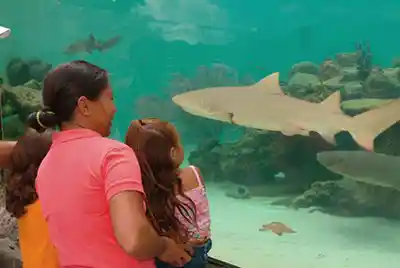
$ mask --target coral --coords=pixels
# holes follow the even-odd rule
[[[9,61],[6,68],[6,74],[8,79],[8,83],[12,86],[15,86],[23,84],[31,79],[29,67],[29,65],[21,59],[19,58],[14,58]]]
[[[316,162],[315,156],[316,152],[325,149],[330,149],[333,147],[325,143],[322,139],[315,137],[306,137],[300,136],[288,137],[276,132],[266,132],[248,131],[238,142],[224,144],[216,143],[204,145],[200,145],[197,150],[191,153],[189,157],[189,163],[199,166],[206,180],[223,181],[229,181],[236,184],[248,186],[251,190],[252,195],[274,195],[268,188],[274,188],[274,191],[287,194],[301,193],[305,190],[318,178],[323,180],[334,179],[338,177],[329,172]],[[282,171],[287,176],[282,180],[277,180],[274,175]],[[253,194],[253,189],[261,185],[269,185],[269,187],[262,189],[255,190],[256,194]]]
[[[372,70],[372,54],[371,52],[369,43],[366,44],[358,43],[356,45],[357,54],[358,52],[359,56],[359,57],[357,61],[357,71],[358,71],[357,75],[360,80],[365,80],[370,74]]]
[[[316,207],[325,212],[337,215],[350,217],[351,216],[370,216],[400,219],[400,215],[398,208],[400,205],[400,193],[394,189],[374,186],[367,184],[356,182],[345,177],[344,179],[336,181],[315,182],[311,187],[300,196],[294,199],[292,205],[295,208],[301,208]]]
[[[24,131],[25,127],[24,123],[27,117],[30,113],[39,109],[42,107],[41,100],[41,90],[36,87],[40,84],[32,79],[27,85],[23,85],[12,87],[8,85],[4,84],[0,86],[3,104],[2,109],[4,138],[9,139],[15,139],[21,135]]]

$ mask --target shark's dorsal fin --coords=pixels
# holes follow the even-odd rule
[[[341,100],[340,91],[336,91],[333,93],[320,103],[320,104],[324,106],[324,108],[329,110],[333,112],[342,113],[342,112],[340,108],[340,102]]]
[[[258,82],[251,86],[254,88],[263,90],[271,94],[284,95],[284,93],[280,86],[279,79],[279,72],[277,72],[270,74],[271,75],[265,77]]]

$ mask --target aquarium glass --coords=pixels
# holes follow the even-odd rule
[[[400,264],[400,191],[399,128],[396,124],[400,117],[400,36],[400,3],[396,1],[327,1],[271,0],[267,1],[211,0],[16,0],[0,2],[0,26],[11,29],[11,35],[0,40],[0,75],[2,79],[2,139],[15,139],[23,133],[26,115],[40,107],[42,82],[45,75],[53,66],[73,60],[85,60],[105,68],[109,72],[117,109],[110,138],[123,141],[130,122],[137,118],[155,117],[174,123],[179,132],[186,153],[182,168],[193,165],[199,168],[204,179],[211,212],[212,247],[209,256],[245,268],[318,268],[398,268]],[[183,93],[211,88],[191,94]]]

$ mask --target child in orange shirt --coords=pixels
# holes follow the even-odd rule
[[[6,178],[6,208],[12,215],[18,219],[18,224],[19,240],[23,264],[23,268],[58,268],[58,260],[56,251],[50,240],[47,224],[41,210],[41,208],[35,188],[35,180],[39,166],[49,150],[51,145],[51,133],[45,132],[40,134],[33,130],[28,129],[24,135],[20,137],[11,154],[10,163],[10,173]]]

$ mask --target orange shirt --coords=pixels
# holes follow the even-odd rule
[[[23,268],[59,268],[57,254],[55,248],[51,242],[48,231],[48,227],[42,213],[40,202],[36,200],[36,202],[26,207],[26,214],[19,219],[18,218],[19,240],[23,264]]]
[[[53,134],[53,145],[40,166],[36,181],[36,186],[45,219],[48,223],[50,236],[57,250],[61,267],[122,268],[155,268],[154,260],[140,261],[133,258],[126,253],[117,242],[114,233],[109,210],[109,200],[115,195],[123,191],[131,190],[143,193],[140,168],[133,150],[121,142],[102,137],[96,132],[86,129],[74,129],[76,130],[61,131]]]

